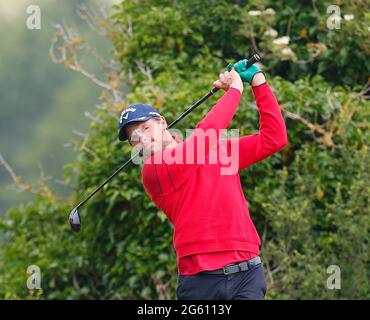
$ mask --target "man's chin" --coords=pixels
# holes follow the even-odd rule
[[[161,151],[163,148],[160,144],[160,146],[156,145],[151,145],[150,150],[150,151],[152,155],[157,152]]]
[[[151,144],[151,145],[145,148],[143,148],[143,152],[142,152],[145,158],[146,157],[150,156],[157,152],[162,150],[163,148],[161,146],[157,146],[153,144]]]

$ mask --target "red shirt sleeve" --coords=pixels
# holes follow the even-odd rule
[[[288,142],[286,126],[279,106],[276,98],[267,82],[257,87],[253,88],[253,92],[260,117],[260,122],[259,133],[257,133],[242,137],[238,139],[239,145],[239,171],[274,154],[286,146]],[[230,140],[228,144],[230,146]]]

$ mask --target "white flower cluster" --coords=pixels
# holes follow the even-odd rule
[[[248,15],[253,16],[257,16],[261,15],[261,11],[257,10],[252,10],[248,12]]]
[[[286,45],[288,45],[290,41],[290,37],[288,36],[283,36],[272,41],[272,44],[277,46],[278,47],[277,50],[280,51],[280,55],[281,54],[283,59],[286,60],[293,58],[294,59],[295,58],[295,54],[293,50]]]
[[[287,47],[288,48],[284,48],[281,52],[284,57],[289,58],[294,56],[294,53],[292,49]]]
[[[268,8],[262,11],[258,10],[250,10],[248,13],[249,16],[254,16],[267,15],[274,16],[276,12],[275,11],[275,10],[271,8]]]
[[[273,44],[278,45],[288,45],[290,41],[290,37],[288,36],[284,36],[279,38],[278,38],[273,41]]]
[[[354,19],[354,15],[352,14],[345,14],[344,17],[345,20],[349,21]]]
[[[344,18],[344,20],[349,21],[353,20],[354,19],[354,15],[352,14],[345,14],[344,13],[343,18],[341,16],[337,16],[334,18],[340,21]]]
[[[278,33],[275,29],[271,28],[267,29],[264,33],[265,36],[271,37],[275,38],[278,34]]]
[[[274,9],[270,8],[267,8],[267,9],[263,11],[263,14],[267,15],[271,15],[272,16],[276,14],[274,13],[276,13]]]

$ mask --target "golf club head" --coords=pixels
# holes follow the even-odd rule
[[[75,232],[79,232],[81,228],[81,220],[78,212],[78,208],[76,206],[71,212],[69,218],[70,225],[73,231]]]

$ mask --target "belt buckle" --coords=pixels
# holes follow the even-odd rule
[[[229,274],[227,270],[227,266],[226,266],[222,268],[223,272],[224,275],[228,275]]]
[[[236,273],[240,271],[240,266],[237,264],[232,264],[227,266],[226,266],[222,268],[223,270],[223,274],[226,275],[232,274]],[[235,271],[235,269],[236,268],[239,270]],[[234,271],[233,269],[234,267]]]

